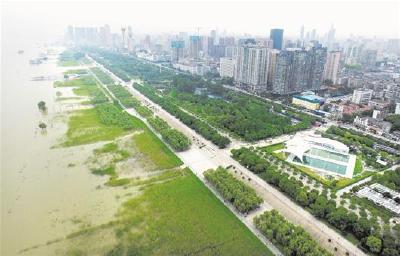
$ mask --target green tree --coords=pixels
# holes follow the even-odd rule
[[[38,128],[41,128],[43,130],[47,128],[47,126],[44,122],[40,122],[38,126],[40,127]]]
[[[44,101],[41,101],[37,103],[39,110],[44,111],[47,109],[46,104]]]
[[[372,236],[368,236],[365,243],[367,247],[371,252],[375,253],[379,253],[381,251],[382,247],[382,240],[380,238],[370,235]]]

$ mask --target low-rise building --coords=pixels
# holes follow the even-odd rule
[[[357,116],[354,120],[353,124],[357,127],[362,129],[376,134],[381,135],[385,133],[389,133],[392,126],[391,122],[384,121],[370,117],[361,117]]]
[[[320,97],[316,95],[310,94],[305,94],[303,95],[299,95],[293,96],[292,100],[292,104],[304,107],[305,108],[311,110],[318,110],[320,107],[324,102],[324,98]]]
[[[349,153],[349,147],[342,143],[334,140],[322,137],[313,133],[302,132],[304,133],[298,133],[291,139],[286,142],[286,148],[284,151],[289,154],[287,160],[293,163],[309,167],[324,174],[352,178],[356,160],[355,155]]]
[[[373,90],[367,89],[355,89],[353,93],[352,102],[358,104],[366,104],[371,100],[373,92]]]
[[[236,60],[235,60],[231,58],[220,58],[220,67],[219,72],[221,77],[227,77],[232,78],[234,77],[235,67]]]
[[[361,198],[367,198],[367,199],[372,201],[376,204],[385,208],[399,215],[400,213],[400,193],[399,193],[380,184],[376,183],[369,186],[366,186],[356,192],[356,195]]]

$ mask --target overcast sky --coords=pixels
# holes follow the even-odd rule
[[[346,37],[352,34],[356,35],[373,37],[400,38],[400,1],[359,1],[355,0],[315,1],[228,1],[221,0],[213,1],[192,1],[188,0],[164,1],[76,1],[10,1],[4,0],[2,4],[2,40],[6,40],[5,35],[9,33],[40,38],[62,35],[68,24],[80,26],[98,26],[108,23],[114,31],[118,31],[121,26],[131,25],[135,33],[153,33],[179,31],[195,32],[197,27],[201,28],[200,33],[205,33],[216,27],[220,31],[225,30],[229,33],[246,33],[260,35],[267,35],[272,27],[283,28],[287,36],[299,36],[301,24],[308,30],[315,28],[319,35],[325,34],[331,25],[335,25],[337,37]]]

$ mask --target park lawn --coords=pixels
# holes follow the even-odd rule
[[[356,160],[354,170],[353,177],[357,175],[362,173],[363,169],[362,162],[362,154],[360,154],[356,156]]]
[[[100,68],[96,67],[92,68],[89,69],[97,76],[97,77],[102,83],[107,85],[114,84],[114,80],[107,74],[103,72]]]
[[[80,65],[79,61],[75,60],[59,60],[58,63],[59,66],[65,67],[78,66]]]
[[[85,69],[70,69],[72,70],[68,70],[62,73],[65,75],[71,75],[73,74],[78,75],[82,75],[87,74],[87,70]]]
[[[120,223],[116,233],[121,246],[128,249],[131,255],[138,255],[134,253],[139,251],[141,255],[272,255],[272,254],[245,225],[240,222],[229,209],[224,206],[202,183],[202,182],[186,168],[181,175],[172,180],[147,187],[141,195],[126,202],[119,214]]]
[[[182,161],[165,145],[162,141],[147,128],[145,128],[143,132],[135,135],[133,137],[135,144],[139,151],[145,155],[155,164],[161,169],[168,169],[176,167],[181,165]]]
[[[129,132],[118,126],[114,125],[107,125],[102,122],[95,108],[91,109],[87,109],[75,111],[69,118],[68,123],[68,129],[66,135],[66,141],[61,144],[61,146],[67,147],[93,143],[101,141],[105,141],[112,140]]]
[[[273,144],[263,148],[264,150],[265,151],[269,153],[272,153],[278,150],[284,149],[285,148],[285,144],[283,143],[276,143],[278,144]]]

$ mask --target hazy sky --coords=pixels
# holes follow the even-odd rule
[[[400,1],[357,1],[353,0],[317,1],[228,1],[221,0],[213,1],[192,1],[188,0],[172,1],[74,1],[10,1],[4,0],[2,4],[2,28],[3,40],[7,40],[4,33],[10,33],[28,35],[40,38],[44,37],[62,35],[68,24],[84,26],[98,26],[106,23],[110,25],[113,31],[119,31],[121,25],[131,25],[135,33],[150,33],[167,32],[184,30],[190,32],[195,32],[197,27],[201,28],[199,33],[206,33],[213,28],[230,33],[245,33],[261,35],[267,35],[270,28],[279,27],[285,29],[285,35],[294,36],[299,35],[301,25],[305,25],[306,31],[315,28],[319,35],[326,33],[330,26],[334,23],[337,37],[346,37],[351,34],[355,35],[400,38]]]

